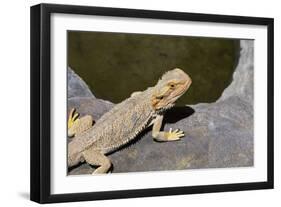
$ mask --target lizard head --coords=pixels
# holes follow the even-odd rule
[[[173,106],[175,101],[185,93],[190,86],[192,82],[191,78],[182,70],[178,68],[169,71],[165,73],[156,85],[151,99],[152,107],[156,110],[166,109],[171,107]]]

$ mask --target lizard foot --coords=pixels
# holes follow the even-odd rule
[[[86,115],[80,118],[79,119],[80,114],[78,112],[77,113],[75,108],[72,108],[69,114],[68,123],[68,137],[74,137],[74,136],[87,130],[92,127],[95,122],[92,117],[91,115]]]
[[[80,116],[78,112],[77,113],[75,108],[72,108],[69,113],[68,124],[68,128],[71,128],[74,124],[78,118]]]
[[[173,131],[172,132],[172,128],[170,128],[169,132],[166,132],[166,135],[167,141],[175,141],[180,139],[180,138],[185,136],[183,131],[182,131],[178,129],[177,129]]]

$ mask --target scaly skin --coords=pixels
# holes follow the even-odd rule
[[[173,141],[178,140],[184,136],[184,132],[177,129],[173,131],[171,128],[169,132],[161,131],[160,130],[162,123],[164,112],[173,106],[176,100],[187,91],[191,84],[191,78],[184,72],[180,69],[176,68],[164,74],[154,87],[151,87],[141,92],[135,92],[127,99],[113,107],[110,111],[106,113],[97,121],[93,127],[78,134],[75,134],[75,138],[68,144],[68,167],[76,165],[80,162],[86,162],[92,165],[99,166],[93,173],[107,173],[111,166],[111,163],[106,154],[110,153],[118,149],[132,140],[142,131],[149,126],[153,125],[152,134],[153,138],[158,141]]]

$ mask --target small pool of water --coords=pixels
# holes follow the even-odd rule
[[[237,52],[239,49],[239,41],[231,39],[176,36],[156,35],[115,33],[68,31],[68,64],[88,85],[95,96],[116,103],[120,102],[130,96],[131,92],[143,90],[154,85],[164,72],[177,67],[182,69],[189,74],[193,81],[192,85],[188,91],[177,101],[178,105],[193,104],[204,102],[213,102],[217,100],[225,88],[229,85],[232,80],[232,75],[237,63]]]

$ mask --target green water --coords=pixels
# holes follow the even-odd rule
[[[182,69],[188,73],[193,81],[192,85],[185,95],[178,100],[178,105],[189,104],[195,104],[201,102],[214,102],[219,98],[222,92],[231,82],[234,69],[237,63],[237,53],[239,46],[238,40],[227,39],[190,37],[138,34],[113,33],[95,32],[86,32],[68,31],[68,64],[78,75],[82,77],[89,86],[95,96],[112,102],[117,103],[130,96],[131,92],[143,90],[150,86],[153,86],[165,71],[178,67]]]

